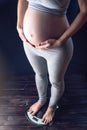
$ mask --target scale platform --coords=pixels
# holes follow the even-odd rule
[[[30,122],[35,125],[44,126],[48,126],[46,125],[51,126],[52,126],[54,122],[54,121],[53,119],[50,123],[46,123],[42,122],[42,119],[43,115],[45,112],[48,106],[47,103],[46,106],[45,104],[35,116],[34,114],[34,116],[29,113],[29,111],[26,112],[26,116],[29,121]],[[59,108],[57,105],[56,110]]]

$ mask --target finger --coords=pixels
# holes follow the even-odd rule
[[[22,41],[26,42],[27,40],[24,34],[23,29],[18,29],[18,33],[20,38],[21,38]]]
[[[40,45],[48,44],[47,43],[47,41],[43,42],[41,42]]]
[[[22,41],[26,42],[27,40],[25,36],[24,37],[24,33],[22,33],[21,32],[20,37],[22,40]]]
[[[35,48],[35,45],[32,44],[28,41],[25,42],[27,43],[31,46]]]
[[[55,42],[57,40],[53,39],[48,39],[48,40],[41,42],[41,44],[45,44],[50,43],[50,44]]]
[[[35,48],[42,49],[48,49],[50,46],[50,44],[45,44],[43,45],[38,46]]]
[[[48,40],[45,41],[40,43],[40,45],[42,45],[49,44]]]

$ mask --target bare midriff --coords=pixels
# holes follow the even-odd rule
[[[24,34],[27,39],[30,43],[34,45],[38,45],[39,43],[48,39],[56,38],[57,40],[60,37],[69,26],[66,16],[58,16],[54,15],[39,11],[29,8],[28,8],[25,14],[24,19],[23,27],[24,31]]]

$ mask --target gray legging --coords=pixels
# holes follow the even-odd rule
[[[34,48],[28,44],[26,43],[23,44],[24,46],[25,53],[35,73],[36,84],[38,93],[39,99],[41,102],[46,102],[47,98],[47,93],[48,79],[47,75],[49,74],[49,78],[51,85],[51,95],[49,103],[49,107],[55,108],[58,102],[64,91],[64,75],[65,73],[69,63],[72,57],[73,51],[73,45],[72,40],[70,37],[64,44],[58,47],[50,49],[44,50],[42,50]]]

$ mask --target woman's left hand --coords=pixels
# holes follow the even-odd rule
[[[41,49],[47,49],[54,48],[58,46],[60,46],[60,41],[59,41],[55,39],[49,39],[47,40],[42,42],[37,46],[36,47],[36,48]]]

